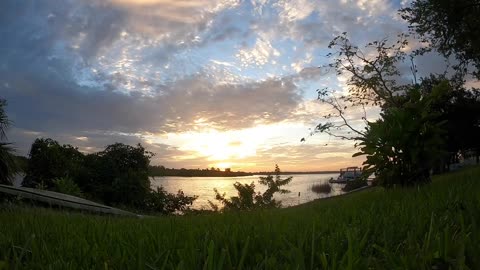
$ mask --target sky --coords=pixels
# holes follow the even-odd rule
[[[309,136],[311,128],[322,121],[321,115],[328,109],[316,100],[316,88],[344,89],[345,79],[322,67],[333,60],[326,57],[329,41],[346,31],[354,43],[362,44],[384,38],[394,38],[408,27],[396,11],[409,3],[404,0],[250,0],[136,0],[1,0],[0,8],[0,97],[8,100],[7,114],[13,123],[7,134],[19,153],[26,156],[35,138],[53,138],[63,144],[72,144],[85,153],[100,151],[113,142],[132,144],[141,143],[146,149],[155,153],[151,164],[177,168],[203,168],[216,167],[247,171],[272,170],[277,163],[282,170],[299,171],[335,170],[343,167],[361,164],[361,158],[352,159],[351,155],[356,152],[352,142],[338,140],[323,134]],[[307,136],[305,143],[299,141]]]

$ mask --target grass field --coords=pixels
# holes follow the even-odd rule
[[[480,269],[480,166],[435,177],[432,184],[420,188],[387,190],[373,188],[337,198],[313,202],[292,208],[248,212],[178,217],[160,217],[139,219],[89,215],[42,209],[22,208],[5,208],[0,211],[0,269],[130,269]]]

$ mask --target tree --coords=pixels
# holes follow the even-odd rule
[[[154,153],[145,150],[141,144],[134,146],[117,143],[107,146],[104,151],[85,155],[76,148],[67,144],[61,145],[56,141],[49,138],[45,139],[38,138],[34,141],[30,152],[24,185],[88,198],[111,205],[131,207],[142,211],[166,213],[170,213],[187,210],[196,198],[184,195],[181,190],[176,194],[170,194],[162,189],[152,190],[148,173],[150,160]]]
[[[352,44],[348,38],[346,32],[331,41],[328,48],[335,50],[327,56],[334,58],[333,63],[328,66],[334,69],[337,75],[348,77],[346,84],[348,88],[347,93],[337,92],[325,88],[317,90],[319,101],[332,107],[330,111],[322,116],[326,121],[317,125],[311,135],[322,132],[334,137],[346,140],[357,140],[366,135],[362,128],[368,123],[367,108],[372,107],[388,108],[394,106],[400,106],[401,99],[397,98],[410,87],[396,82],[402,74],[397,65],[404,62],[407,56],[404,50],[408,44],[405,35],[400,35],[398,41],[391,44],[386,40],[376,41],[369,43],[362,49]],[[353,111],[362,113],[361,124],[353,125],[348,118],[348,114]]]
[[[82,168],[84,156],[78,149],[68,144],[61,145],[56,141],[49,138],[37,138],[32,145],[29,155],[29,159],[25,177],[23,183],[24,186],[29,187],[35,187],[40,184],[41,184],[48,189],[54,188],[54,184],[53,180],[56,178],[70,177],[74,179],[78,179],[78,175]]]
[[[445,56],[454,55],[460,62],[457,68],[465,69],[470,62],[474,65],[477,70],[473,73],[480,79],[480,58],[480,0],[414,0],[410,6],[401,10],[400,12],[403,18],[409,22],[411,30],[420,36],[422,41],[431,44],[427,50],[434,48]]]
[[[257,208],[263,208],[280,207],[282,202],[274,200],[272,196],[276,193],[286,194],[291,191],[281,188],[292,181],[292,176],[284,179],[280,178],[280,170],[277,164],[275,167],[275,180],[271,174],[265,177],[260,177],[259,183],[267,187],[267,189],[263,194],[255,191],[255,185],[253,182],[249,184],[244,184],[237,182],[233,185],[239,195],[233,196],[228,199],[225,194],[220,194],[217,189],[214,189],[215,195],[215,199],[224,205],[224,210],[251,210]],[[219,208],[210,202],[214,209]]]
[[[448,169],[450,163],[458,162],[458,155],[467,156],[472,152],[477,158],[477,163],[480,152],[480,143],[478,139],[480,136],[480,92],[476,89],[467,90],[464,85],[464,81],[457,77],[449,80],[443,75],[430,75],[429,77],[423,78],[420,84],[420,90],[423,95],[427,95],[431,93],[435,87],[443,82],[448,81],[451,89],[446,95],[445,100],[440,100],[432,104],[432,110],[443,113],[439,117],[440,121],[446,122],[444,126],[447,133],[445,137],[445,149],[448,153],[444,161],[435,170],[441,172]]]
[[[18,168],[14,154],[14,149],[12,148],[10,143],[6,142],[7,139],[6,132],[10,124],[10,122],[5,111],[5,108],[7,104],[6,100],[0,98],[0,184],[11,184],[14,174],[18,171]]]
[[[147,151],[139,144],[135,147],[120,143],[116,143],[106,147],[104,151],[97,153],[87,155],[81,175],[78,181],[79,186],[88,193],[108,204],[119,204],[137,207],[142,207],[146,196],[150,190],[150,181],[148,176],[148,172],[150,160],[153,154]]]
[[[285,194],[290,192],[289,190],[281,188],[288,184],[292,181],[293,177],[290,177],[283,179],[280,176],[280,170],[278,165],[276,163],[275,168],[275,180],[272,175],[268,175],[265,177],[260,177],[259,183],[267,187],[267,190],[263,193],[259,202],[262,206],[273,207],[281,207],[281,202],[277,202],[272,196],[276,193]]]
[[[367,159],[364,164],[365,177],[374,172],[386,187],[396,184],[405,185],[416,183],[428,182],[430,178],[429,171],[442,155],[435,155],[436,149],[444,150],[442,136],[444,127],[440,115],[433,109],[434,105],[445,104],[448,99],[434,91],[430,94],[421,93],[419,84],[416,77],[416,67],[411,55],[411,83],[398,83],[405,80],[406,75],[401,72],[399,66],[404,65],[409,56],[404,52],[408,43],[405,35],[400,35],[398,41],[390,43],[386,40],[371,42],[362,49],[352,44],[345,33],[332,41],[329,47],[337,51],[329,55],[335,57],[332,66],[339,75],[348,76],[347,82],[348,92],[339,94],[326,89],[318,90],[319,100],[333,108],[330,112],[322,116],[327,120],[317,126],[314,132],[323,132],[344,140],[352,140],[356,142],[356,146],[360,146],[360,152],[354,156],[366,155]],[[372,122],[367,119],[367,109],[377,107],[381,110],[380,119]],[[354,119],[346,115],[349,110],[363,113],[361,123],[353,124]]]
[[[374,122],[368,122],[365,136],[359,139],[360,152],[353,156],[366,155],[365,167],[363,172],[367,175],[375,174],[379,184],[389,188],[397,184],[405,186],[421,183],[428,183],[430,179],[430,171],[439,160],[446,154],[444,150],[444,138],[446,131],[442,128],[445,123],[438,118],[442,116],[440,111],[435,110],[435,105],[442,102],[452,89],[446,80],[433,88],[431,93],[422,95],[418,86],[411,89],[402,97],[406,100],[401,107],[392,107],[384,110],[381,114],[381,118]]]

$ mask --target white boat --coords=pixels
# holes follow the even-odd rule
[[[346,183],[349,181],[353,181],[357,179],[362,175],[362,171],[361,168],[357,167],[348,167],[344,169],[342,169],[340,170],[340,174],[337,179],[333,179],[332,177],[329,181],[331,183]]]

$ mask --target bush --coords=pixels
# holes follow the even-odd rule
[[[78,185],[74,182],[72,178],[68,177],[59,177],[61,178],[56,178],[53,180],[54,186],[53,190],[57,192],[65,194],[79,197],[83,197],[83,194],[81,190]]]
[[[19,168],[15,161],[15,157],[13,154],[14,150],[13,149],[10,145],[11,144],[7,143],[0,142],[0,184],[11,185],[14,178],[15,173],[17,173]]]
[[[280,207],[282,202],[274,200],[273,196],[276,192],[283,194],[288,193],[291,191],[280,188],[292,181],[292,177],[281,179],[278,165],[275,166],[275,178],[271,175],[264,177],[260,177],[259,183],[263,185],[267,186],[267,190],[262,194],[259,192],[255,192],[255,185],[253,182],[250,184],[243,184],[236,182],[234,186],[238,193],[238,196],[234,196],[229,199],[225,197],[225,194],[220,194],[217,189],[214,189],[215,195],[215,199],[222,203],[224,207],[224,210],[251,210],[255,208],[261,208]],[[211,202],[209,202],[212,207],[215,211],[219,209]]]
[[[330,193],[332,189],[331,185],[327,183],[322,183],[324,184],[313,184],[311,188],[312,192],[319,193],[319,194],[322,193],[326,194]]]
[[[186,196],[182,190],[179,190],[177,194],[168,193],[163,187],[159,187],[155,190],[150,190],[145,199],[144,204],[144,210],[151,212],[155,212],[163,214],[171,214],[177,212],[184,212],[190,210],[190,207],[193,203],[198,197],[196,196]]]
[[[0,184],[4,184],[11,185],[15,174],[18,172],[19,168],[15,161],[14,150],[11,146],[11,144],[3,140],[7,140],[6,131],[10,124],[10,122],[6,114],[5,109],[7,104],[6,100],[0,98]]]
[[[363,187],[368,186],[368,184],[366,180],[362,179],[358,179],[351,181],[347,181],[346,185],[342,188],[342,191],[347,192]]]

